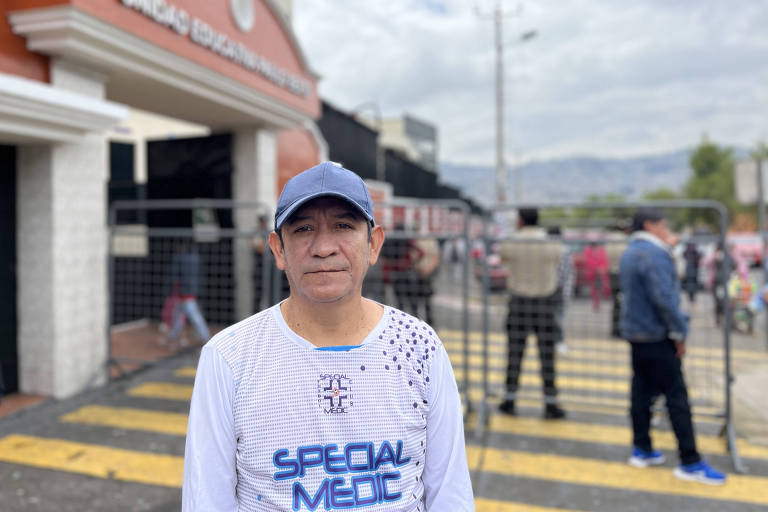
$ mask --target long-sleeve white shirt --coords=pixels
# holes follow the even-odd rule
[[[438,337],[427,324],[387,306],[380,322],[359,346],[338,350],[321,350],[289,329],[277,305],[220,332],[203,348],[194,387],[188,426],[183,485],[183,512],[233,511],[324,510],[327,506],[372,511],[474,511],[473,497],[466,458],[460,400],[448,355]]]

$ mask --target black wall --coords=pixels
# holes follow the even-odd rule
[[[351,116],[336,109],[323,101],[322,116],[317,123],[319,128],[329,147],[329,160],[341,163],[345,167],[355,172],[365,179],[376,179],[377,132],[358,122]]]
[[[436,174],[409,160],[402,156],[397,152],[387,148],[385,153],[386,173],[386,178],[393,186],[393,195],[398,196],[431,199],[439,198],[437,179]]]
[[[18,390],[17,327],[16,292],[16,151],[14,146],[0,146],[0,283],[0,373],[3,380],[0,384],[0,391],[4,388],[6,393]]]

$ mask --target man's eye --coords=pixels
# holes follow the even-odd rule
[[[311,227],[307,225],[303,225],[296,228],[295,228],[294,232],[296,233],[309,231],[311,228]]]
[[[336,225],[338,226],[337,227],[341,229],[353,229],[353,226],[349,224],[345,223],[340,223]]]

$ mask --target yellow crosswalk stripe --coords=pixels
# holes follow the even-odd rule
[[[599,396],[588,396],[569,393],[565,390],[560,392],[558,396],[562,403],[567,409],[583,412],[627,417],[629,404],[628,398],[615,398]],[[156,382],[148,382],[128,390],[127,394],[131,396],[182,401],[189,401],[193,390],[191,385]],[[694,422],[703,423],[721,424],[723,420],[713,417],[720,412],[716,407],[700,406],[693,407],[694,413]],[[520,392],[519,405],[527,407],[540,407],[542,403],[541,392],[537,390],[525,390]],[[477,406],[482,402],[482,389],[471,389],[469,395],[470,400]]]
[[[139,430],[174,435],[186,435],[188,415],[181,413],[172,413],[131,408],[90,405],[64,415],[58,419],[64,422],[86,424],[119,428],[130,430]]]
[[[568,456],[529,453],[511,450],[501,450],[468,446],[467,451],[470,469],[505,475],[571,484],[701,498],[709,500],[721,500],[762,505],[768,505],[768,478],[740,475],[728,475],[728,480],[725,485],[717,487],[691,482],[684,482],[674,477],[670,467],[636,469],[623,462],[604,461]]]
[[[629,397],[621,398],[617,398],[606,396],[586,395],[568,392],[568,390],[563,390],[558,392],[558,400],[569,408],[575,409],[577,405],[589,408],[584,412],[599,412],[588,410],[595,407],[599,407],[618,412],[622,415],[627,416],[629,409]],[[542,404],[542,394],[540,389],[524,389],[517,392],[518,402],[523,403],[520,399],[529,401],[536,406]],[[722,425],[722,418],[714,418],[718,415],[722,413],[722,409],[712,406],[694,404],[692,407],[696,414],[703,415],[708,415],[713,417],[712,421]],[[470,399],[477,404],[482,400],[482,390],[474,388],[470,390]],[[501,400],[497,396],[496,401]]]
[[[192,395],[193,385],[186,385],[164,382],[146,382],[125,391],[130,396],[148,398],[153,398],[182,401],[189,401]]]
[[[630,387],[628,379],[614,380],[616,379],[601,379],[581,377],[574,377],[562,375],[556,375],[556,385],[558,389],[565,389],[587,391],[606,391],[615,393],[628,394]],[[523,373],[519,379],[519,386],[539,387],[543,384],[539,375]],[[492,372],[488,377],[490,383],[499,383],[504,382],[506,378],[505,374],[498,372]],[[478,370],[470,370],[470,381],[482,382],[482,371]],[[454,373],[457,380],[461,381],[464,373],[462,368],[454,368]],[[689,395],[696,396],[692,389]]]
[[[569,347],[584,349],[629,351],[629,345],[625,340],[615,339],[587,339],[566,337],[566,341]],[[724,350],[720,347],[703,347],[690,343],[688,347],[688,355],[693,356],[721,359],[724,357]],[[461,330],[439,330],[437,334],[446,346],[453,343],[460,347],[463,343],[464,335]],[[731,349],[731,355],[735,358],[768,360],[768,355],[764,352],[758,350],[738,349]],[[498,332],[490,332],[488,338],[490,346],[502,346],[507,343],[507,334]],[[471,331],[469,337],[471,347],[482,347],[482,331]]]
[[[721,487],[713,487],[680,481],[674,478],[669,468],[650,468],[639,470],[623,463],[602,461],[582,458],[475,447],[469,446],[467,451],[470,468],[499,474],[598,487],[626,489],[647,492],[768,505],[768,496],[765,491],[768,482],[766,478],[739,475],[729,475],[727,484]],[[0,461],[109,479],[180,488],[183,472],[183,457],[135,451],[63,440],[14,434],[0,439]],[[556,511],[557,510],[521,504],[513,504],[479,498],[477,503],[485,510],[532,512]],[[519,508],[499,508],[505,506]]]
[[[128,450],[56,439],[50,439],[16,434],[0,439],[0,461],[4,462],[87,475],[102,478],[172,487],[181,487],[183,468],[183,458],[176,456]]]
[[[565,509],[545,507],[538,506],[519,503],[515,503],[490,499],[484,498],[475,498],[475,502],[476,512],[582,512],[574,509]]]
[[[629,405],[626,401],[622,404],[613,406],[600,404],[589,404],[572,402],[566,399],[561,402],[567,411],[581,412],[585,413],[628,418],[628,409]],[[707,407],[701,414],[693,413],[693,421],[697,424],[706,424],[722,426],[723,422],[722,418],[715,417],[713,412]],[[519,399],[515,402],[522,407],[539,408],[543,407],[542,400]],[[482,395],[470,393],[470,398],[474,404],[479,404],[482,399]],[[495,408],[499,404],[495,403],[491,406]],[[692,410],[697,411],[698,407]]]
[[[629,356],[610,353],[590,352],[574,349],[569,349],[568,354],[556,358],[557,369],[563,368],[562,364],[577,364],[584,365],[585,371],[599,371],[607,367],[622,368],[625,372],[630,373],[631,363]],[[717,372],[723,372],[725,362],[718,360],[714,360],[691,357],[684,357],[683,362],[685,368],[705,369]],[[506,365],[506,346],[494,351],[489,351],[489,365]],[[463,365],[463,352],[460,347],[447,350],[453,366]],[[534,347],[529,347],[523,359],[523,364],[538,364],[538,350]],[[483,361],[481,351],[470,351],[470,365],[481,366]]]
[[[531,418],[495,415],[490,418],[489,430],[495,432],[544,438],[615,445],[627,447],[631,445],[631,429],[623,426],[614,426],[570,421],[554,422]],[[725,439],[720,437],[700,434],[696,436],[697,446],[700,452],[713,455],[728,455]],[[651,431],[654,447],[667,450],[676,450],[677,442],[673,432],[665,430],[655,430]],[[745,440],[737,439],[737,445],[741,456],[751,458],[764,459],[768,460],[768,448],[749,443]]]
[[[590,404],[599,407],[614,408],[609,411],[599,412],[593,408],[583,407],[584,412],[594,412],[598,414],[618,414],[626,416],[629,405],[626,383],[619,388],[610,387],[612,381],[593,383],[602,385],[597,390],[606,391],[617,391],[626,398],[614,398],[606,396],[582,395],[568,392],[569,386],[561,387],[558,395],[561,401],[569,407],[578,410],[576,404]],[[192,395],[192,387],[182,384],[148,382],[127,391],[129,395],[150,398],[156,398],[172,400],[189,400]],[[519,391],[522,398],[540,399],[541,378],[535,375],[522,375],[520,381],[521,385],[525,385],[536,389]],[[695,404],[694,409],[698,415],[716,415],[723,411],[716,407]],[[188,366],[177,369],[173,374],[179,377],[195,377],[195,367]],[[493,372],[489,377],[489,383],[497,388],[503,381],[503,374]],[[482,373],[478,371],[471,371],[470,376],[470,384],[477,385],[482,382]],[[481,401],[483,397],[481,390],[470,389],[470,400],[476,403]],[[702,416],[697,416],[695,421],[722,423],[722,420],[716,420]],[[456,378],[458,382],[462,382],[463,372],[457,371]],[[558,378],[558,384],[570,384],[571,382]],[[695,390],[691,390],[690,396],[696,397]]]
[[[629,385],[627,379],[619,380],[601,379],[581,378],[558,375],[556,380],[557,384],[560,389],[567,388],[571,389],[608,391],[620,393],[627,393],[629,389]],[[541,386],[541,378],[537,375],[522,374],[520,378],[520,385],[533,387],[537,386]],[[195,373],[195,369],[191,367],[179,368],[174,373],[175,376],[187,377],[194,377]],[[505,381],[505,374],[501,372],[491,372],[489,375],[489,382],[494,383],[499,383]],[[482,382],[482,371],[478,370],[470,370],[470,381]],[[454,373],[457,380],[463,379],[463,369],[459,367],[454,369]],[[612,375],[628,376],[619,372],[609,373],[607,374]],[[582,368],[574,364],[573,368]]]
[[[598,376],[621,377],[626,380],[631,376],[631,370],[629,365],[612,365],[589,363],[565,360],[556,360],[556,372],[575,373]],[[533,357],[523,359],[521,367],[527,370],[540,371],[540,363],[538,359]],[[462,358],[449,355],[453,368],[461,368],[463,360]],[[502,366],[497,363],[493,366],[488,367],[490,371],[502,372],[506,372],[506,363]],[[480,368],[483,360],[478,356],[476,362],[471,356],[470,360],[471,368]]]
[[[174,376],[179,377],[185,377],[194,378],[196,375],[196,367],[186,366],[188,367],[181,367],[174,371]]]
[[[549,422],[537,419],[520,417],[512,418],[496,415],[491,417],[489,428],[493,432],[586,442],[627,446],[631,441],[630,430],[625,427],[609,426],[587,423],[567,422]],[[132,408],[92,405],[86,406],[64,415],[59,420],[64,422],[94,425],[175,435],[186,435],[188,416],[182,413],[171,413]],[[709,454],[724,455],[726,452],[723,439],[712,436],[698,435],[697,441],[700,451]],[[737,440],[741,455],[745,457],[768,459],[768,448],[757,446],[742,440]],[[653,431],[654,445],[659,448],[672,450],[677,446],[672,433],[667,431]],[[540,406],[540,403],[532,402],[528,404],[522,403],[520,405]]]

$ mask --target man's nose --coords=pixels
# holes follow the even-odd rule
[[[323,257],[323,258],[334,255],[338,249],[338,244],[332,232],[328,230],[319,230],[313,240],[312,247],[312,255],[318,257]]]

